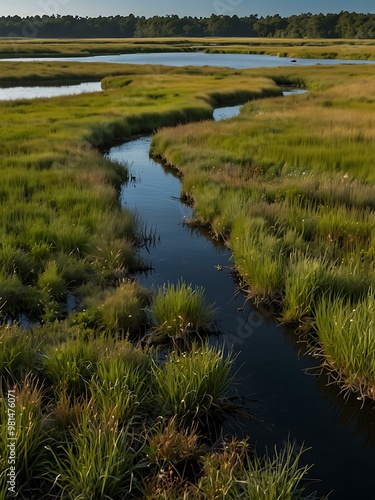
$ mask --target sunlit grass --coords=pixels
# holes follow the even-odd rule
[[[332,296],[324,296],[317,302],[315,310],[315,326],[319,343],[321,347],[321,353],[334,376],[338,377],[344,387],[358,391],[362,397],[369,397],[373,399],[375,395],[375,375],[374,324],[373,313],[375,300],[372,289],[360,302],[353,302],[346,298],[339,298]]]
[[[99,305],[99,310],[102,317],[103,327],[108,330],[119,336],[127,336],[134,338],[142,336],[145,332],[148,321],[148,317],[146,312],[146,308],[151,302],[151,294],[147,289],[134,282],[129,281],[121,284],[113,291],[107,291],[103,298],[102,304]]]
[[[88,65],[84,69],[74,63],[38,63],[38,74],[47,81],[52,77],[65,79],[74,74],[79,81],[106,76],[103,92],[50,99],[23,100],[0,103],[2,118],[0,129],[3,140],[0,146],[2,177],[0,196],[3,211],[0,226],[3,236],[0,257],[3,266],[0,281],[0,304],[4,315],[17,316],[21,311],[49,322],[66,314],[66,292],[82,296],[98,286],[103,288],[143,266],[137,254],[137,245],[142,242],[141,221],[120,206],[119,193],[121,186],[127,179],[127,167],[110,162],[95,149],[117,139],[126,139],[135,134],[152,131],[168,124],[176,124],[210,118],[213,106],[221,102],[241,102],[256,97],[281,94],[272,80],[219,68],[184,69],[156,66]],[[12,75],[29,82],[35,72],[28,64],[16,66],[12,63],[3,63],[5,75]]]
[[[268,453],[264,457],[255,456],[254,459],[249,461],[249,465],[242,476],[238,484],[239,494],[238,498],[256,498],[260,500],[289,500],[290,498],[302,500],[306,498],[317,499],[318,497],[316,493],[307,493],[306,489],[308,482],[305,476],[311,467],[307,466],[301,466],[300,461],[301,457],[304,452],[304,448],[297,450],[294,445],[288,443],[283,450],[279,450],[275,449],[273,456]]]

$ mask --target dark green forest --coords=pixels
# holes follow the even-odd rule
[[[74,16],[37,16],[24,18],[17,16],[0,17],[0,37],[57,38],[61,37],[80,38],[92,38],[175,37],[202,37],[206,36],[233,37],[269,37],[292,38],[346,38],[369,39],[375,38],[375,14],[365,14],[343,11],[337,14],[316,14],[308,13],[283,17],[277,14],[273,16],[260,17],[256,14],[245,17],[212,14],[209,18],[187,17],[180,18],[176,15],[160,16],[155,16],[151,18],[137,17],[133,15],[125,16],[98,17],[94,18]]]

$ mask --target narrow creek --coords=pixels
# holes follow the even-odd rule
[[[166,282],[175,282],[182,277],[185,282],[205,288],[207,300],[216,304],[216,315],[223,333],[217,340],[236,355],[236,392],[246,399],[255,401],[253,410],[260,422],[230,421],[223,431],[250,437],[250,442],[261,454],[265,449],[282,448],[288,439],[294,442],[297,448],[303,445],[309,449],[303,456],[304,463],[315,464],[309,473],[309,479],[320,479],[310,488],[322,495],[331,492],[330,499],[345,500],[373,498],[375,485],[375,408],[369,404],[362,408],[354,396],[345,401],[335,386],[328,386],[325,377],[316,375],[317,360],[302,353],[304,348],[293,332],[277,324],[271,314],[261,313],[248,304],[241,310],[246,298],[238,293],[230,253],[225,246],[211,239],[207,233],[188,227],[182,222],[190,217],[191,209],[180,202],[180,181],[174,174],[148,156],[152,137],[142,137],[110,149],[107,154],[110,159],[128,165],[133,180],[122,188],[121,198],[123,205],[139,214],[156,233],[155,245],[141,250],[144,260],[152,265],[152,271],[138,277],[139,282],[149,287],[161,286]],[[214,119],[227,119],[239,112],[239,107],[215,109]]]

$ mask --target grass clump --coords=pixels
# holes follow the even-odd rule
[[[72,323],[77,326],[84,336],[93,338],[102,334],[109,335],[115,338],[129,338],[133,340],[142,338],[145,334],[149,326],[149,317],[147,311],[147,307],[151,304],[152,296],[150,291],[136,282],[124,277],[123,279],[112,288],[97,291],[96,297],[87,299],[84,302],[82,310],[75,312],[71,317]]]
[[[318,498],[316,493],[308,494],[306,490],[308,484],[305,477],[310,468],[309,466],[300,466],[300,459],[305,449],[296,450],[292,444],[288,443],[286,447],[279,452],[276,448],[273,457],[267,453],[264,457],[255,456],[248,464],[238,483],[238,498],[256,498],[260,500],[281,500],[314,498]]]
[[[164,469],[166,464],[173,464],[176,468],[180,463],[196,459],[202,451],[200,447],[200,437],[195,429],[181,429],[175,417],[173,417],[165,424],[160,424],[154,433],[148,439],[148,451],[151,462],[158,464],[158,466]]]
[[[251,452],[247,440],[241,441],[234,438],[225,441],[219,449],[209,451],[201,455],[200,462],[202,469],[202,475],[195,491],[192,487],[189,492],[192,498],[200,499],[207,498],[234,499],[245,498],[267,500],[288,500],[292,498],[297,500],[322,498],[315,493],[308,492],[307,488],[308,484],[305,477],[311,467],[300,465],[301,457],[305,449],[295,450],[294,446],[288,442],[285,448],[279,451],[276,448],[273,457],[268,454],[260,458],[257,453]]]
[[[54,466],[57,473],[56,486],[59,490],[67,492],[75,498],[124,498],[132,489],[132,484],[134,479],[135,461],[138,451],[135,444],[135,437],[130,427],[120,427],[118,421],[112,418],[107,420],[96,417],[95,412],[81,414],[79,423],[70,430],[69,440],[57,449],[50,449],[55,461]]]
[[[46,378],[53,386],[55,390],[64,391],[75,396],[83,395],[87,394],[88,386],[88,382],[94,373],[98,358],[98,354],[94,344],[87,344],[82,340],[78,339],[68,341],[58,347],[52,346],[45,350],[40,363],[41,365],[40,369]]]
[[[22,494],[25,488],[37,487],[44,481],[43,476],[49,466],[49,457],[45,447],[51,440],[47,431],[47,420],[42,410],[42,391],[35,376],[27,375],[20,383],[13,385],[8,385],[2,397],[3,402],[0,413],[1,432],[2,436],[0,447],[1,448],[0,461],[2,472],[0,478],[0,483],[3,491],[7,491],[7,479],[6,474],[9,470],[9,465],[13,464],[17,473],[16,478],[17,490]],[[9,418],[7,411],[8,406],[12,412],[13,429],[15,440],[11,442],[7,433]],[[12,454],[10,443],[15,445],[16,452]]]
[[[132,339],[143,335],[149,320],[146,311],[146,307],[150,304],[151,300],[150,292],[145,288],[141,286],[136,282],[127,281],[116,288],[114,292],[106,292],[104,301],[101,307],[101,312],[103,323],[107,329],[119,335],[125,336],[129,335]]]
[[[38,277],[38,285],[41,290],[45,295],[53,298],[61,301],[63,295],[66,291],[67,286],[63,277],[62,277],[57,264],[56,261],[49,261],[46,266],[44,270]]]
[[[0,271],[0,318],[15,317],[24,310],[36,306],[36,302],[38,298],[37,294],[32,292],[29,287],[23,284],[20,278],[17,274],[6,274],[2,271]]]
[[[188,421],[196,420],[202,421],[213,412],[220,412],[224,406],[224,399],[232,380],[231,371],[233,359],[229,357],[225,357],[223,351],[217,348],[211,348],[206,341],[201,345],[193,343],[190,350],[186,352],[172,351],[164,363],[153,365],[153,374],[155,378],[156,388],[161,406],[162,414],[176,417]]]
[[[367,397],[374,398],[375,394],[375,379],[374,320],[373,315],[375,300],[372,290],[358,302],[353,302],[347,297],[338,298],[332,295],[324,295],[318,301],[315,308],[315,327],[320,348],[320,352],[331,371],[333,375],[345,388],[357,391],[363,398]]]
[[[7,324],[0,327],[0,379],[10,385],[14,385],[24,379],[29,372],[31,372],[36,363],[38,343],[31,335],[20,327],[16,325]]]
[[[153,381],[151,377],[151,357],[143,353],[141,349],[136,349],[129,343],[118,345],[116,349],[107,349],[104,355],[102,354],[94,376],[90,382],[90,386],[96,410],[101,414],[109,418],[109,414],[121,423],[127,424],[133,416],[152,414],[154,409]]]
[[[254,218],[246,219],[240,218],[234,224],[233,230],[229,241],[229,245],[232,250],[238,269],[250,286],[250,294],[259,301],[271,297],[276,293],[280,293],[283,285],[283,264],[279,249],[279,243],[277,239],[271,235],[267,234],[265,230],[265,221],[261,218]]]
[[[230,441],[224,441],[222,449],[216,450],[204,456],[202,460],[203,470],[203,474],[198,484],[202,497],[215,498],[240,498],[238,485],[240,484],[241,476],[245,473],[244,468],[244,463],[246,464],[249,450],[247,442],[234,438]]]
[[[285,298],[281,315],[283,320],[289,322],[297,322],[303,318],[305,320],[312,315],[312,307],[315,301],[320,282],[320,278],[322,271],[322,267],[321,262],[309,260],[301,260],[297,258],[294,264],[289,265],[288,274],[285,279]]]
[[[195,288],[190,284],[180,281],[176,284],[171,284],[165,285],[159,290],[150,307],[149,311],[155,328],[153,336],[177,338],[185,335],[186,333],[208,331],[213,322],[213,316],[214,310],[213,305],[209,305],[205,303],[203,288]]]

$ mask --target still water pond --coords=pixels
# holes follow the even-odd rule
[[[225,333],[217,340],[237,355],[237,392],[248,399],[257,401],[254,411],[262,422],[258,425],[247,422],[230,422],[225,430],[251,436],[251,444],[256,444],[260,453],[266,448],[283,447],[288,437],[299,446],[312,447],[304,456],[306,463],[315,464],[308,477],[322,480],[313,484],[312,491],[318,490],[321,495],[334,490],[330,497],[335,500],[374,499],[375,483],[375,426],[374,409],[367,406],[362,409],[355,397],[345,402],[334,386],[327,387],[325,378],[306,372],[317,367],[316,360],[303,354],[303,347],[294,333],[278,325],[271,316],[252,309],[248,305],[241,311],[245,298],[236,294],[236,280],[230,253],[224,246],[211,240],[207,234],[195,229],[190,229],[182,222],[191,215],[191,210],[180,202],[180,180],[149,157],[151,137],[144,137],[110,149],[108,156],[113,160],[127,164],[135,180],[123,187],[121,197],[123,205],[132,210],[137,210],[150,227],[155,228],[159,239],[151,248],[142,250],[145,260],[152,265],[154,271],[139,277],[139,281],[148,286],[159,286],[168,281],[175,282],[182,277],[185,281],[205,288],[208,301],[215,302],[221,330]],[[222,119],[236,114],[239,108],[215,110],[215,119]],[[215,268],[222,265],[222,272]]]

